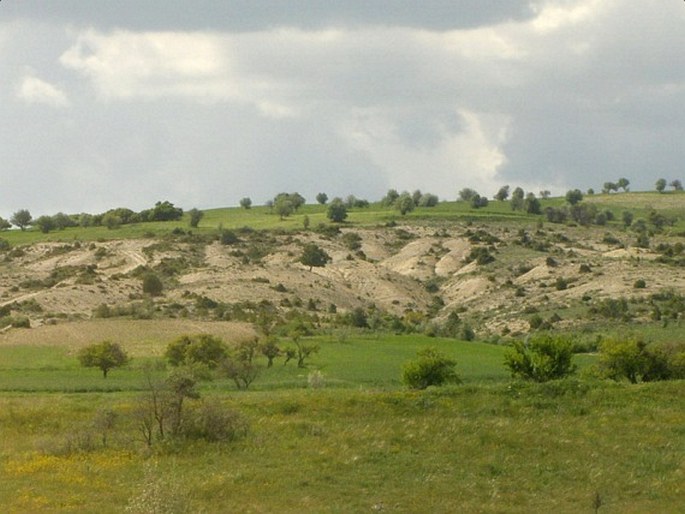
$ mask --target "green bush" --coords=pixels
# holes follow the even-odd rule
[[[152,296],[158,296],[162,294],[163,288],[163,284],[160,278],[156,274],[152,273],[146,273],[142,279],[142,284],[143,292]]]
[[[602,376],[618,381],[625,379],[633,383],[685,378],[685,348],[676,346],[670,348],[662,346],[649,345],[641,339],[628,339],[624,340],[612,339],[604,342],[600,349],[599,369]]]
[[[439,386],[448,383],[460,383],[461,381],[455,370],[456,361],[445,356],[433,348],[427,348],[418,352],[416,359],[408,362],[404,365],[402,379],[405,384],[413,389],[424,389],[430,386]]]
[[[573,344],[568,339],[546,335],[526,341],[515,341],[511,349],[505,355],[505,365],[510,371],[513,377],[517,377],[538,382],[544,382],[565,377],[574,373],[577,367],[572,363],[573,353]]]
[[[228,355],[228,349],[225,343],[221,339],[208,334],[201,334],[197,335],[184,335],[169,343],[165,352],[165,356],[171,365],[178,366],[185,364],[202,364],[211,369],[216,368]]]

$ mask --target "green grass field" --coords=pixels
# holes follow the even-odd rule
[[[247,393],[224,380],[202,383],[202,400],[188,401],[191,410],[201,401],[213,400],[240,412],[250,427],[245,437],[231,443],[169,442],[146,448],[132,418],[143,383],[142,364],[160,353],[153,343],[151,356],[138,355],[127,368],[113,370],[105,381],[98,370],[80,368],[69,345],[12,345],[0,347],[0,497],[0,511],[17,512],[137,512],[407,512],[593,512],[593,500],[600,498],[600,512],[678,512],[685,499],[683,476],[685,460],[685,392],[682,382],[629,385],[574,378],[540,385],[511,381],[503,365],[503,346],[416,336],[395,336],[352,332],[311,338],[322,347],[305,370],[277,361],[273,369],[265,370]],[[456,359],[463,384],[418,392],[406,390],[399,381],[402,364],[429,345]],[[105,432],[95,421],[103,408],[116,412],[116,423],[107,433],[107,445],[100,441]],[[315,369],[324,373],[324,388],[307,388],[307,375]],[[578,356],[581,369],[592,364],[595,356]]]

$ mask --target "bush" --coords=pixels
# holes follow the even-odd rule
[[[169,343],[165,352],[165,356],[171,365],[176,366],[195,363],[204,365],[211,369],[215,368],[228,356],[228,349],[224,342],[219,338],[206,334],[201,334],[192,336],[184,335]]]
[[[407,362],[404,366],[402,379],[405,384],[413,389],[424,389],[430,386],[438,386],[448,383],[460,383],[461,381],[455,370],[456,361],[445,356],[433,348],[428,348],[417,352],[417,359]]]
[[[143,292],[152,296],[158,296],[162,294],[163,288],[163,284],[160,278],[156,274],[152,273],[146,273],[142,279],[142,284]]]
[[[200,439],[211,442],[228,442],[233,441],[245,435],[249,426],[241,414],[236,411],[224,407],[217,402],[203,402],[198,409],[189,412],[183,427],[183,434],[186,438],[195,440]]]
[[[513,377],[517,377],[538,382],[544,382],[565,377],[575,372],[576,366],[572,363],[573,349],[571,341],[563,338],[555,338],[551,336],[545,336],[526,341],[515,341],[511,350],[505,354],[505,366],[510,370]]]
[[[599,371],[602,376],[615,380],[627,379],[630,383],[646,382],[681,378],[685,375],[683,367],[685,352],[682,348],[671,348],[669,352],[665,347],[649,346],[644,341],[636,339],[620,340],[611,339],[604,342],[600,349]]]

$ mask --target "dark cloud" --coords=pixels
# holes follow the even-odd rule
[[[71,23],[75,25],[91,25],[101,28],[125,27],[134,30],[201,30],[208,29],[242,31],[252,31],[284,26],[314,29],[335,26],[373,25],[419,27],[441,30],[470,27],[501,22],[512,19],[520,20],[532,15],[528,1],[518,0],[315,0],[127,0],[120,1],[97,0],[6,0],[0,3],[0,17],[21,17],[50,22]]]

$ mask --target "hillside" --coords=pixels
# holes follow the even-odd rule
[[[28,316],[32,327],[95,317],[183,318],[251,321],[249,314],[261,303],[284,314],[299,310],[326,320],[361,308],[369,317],[387,315],[415,329],[443,325],[452,312],[484,338],[529,331],[532,317],[564,329],[619,318],[648,322],[665,308],[657,302],[684,296],[685,286],[682,221],[685,217],[684,195],[657,196],[633,193],[592,198],[604,209],[616,208],[618,218],[627,205],[634,205],[636,219],[653,211],[666,212],[677,224],[650,231],[649,243],[638,248],[636,231],[615,220],[602,226],[548,223],[543,216],[513,215],[496,202],[486,209],[470,210],[459,204],[441,204],[436,210],[418,209],[404,218],[376,206],[361,211],[337,231],[333,226],[303,231],[300,213],[273,229],[237,228],[223,245],[215,228],[240,215],[234,226],[263,226],[266,215],[254,208],[252,212],[230,210],[210,212],[198,231],[191,233],[179,223],[152,236],[140,223],[142,237],[132,229],[110,230],[108,238],[92,239],[91,229],[73,229],[40,237],[32,230],[33,243],[14,244],[2,253],[0,268],[0,303],[7,320]],[[298,262],[304,245],[312,242],[327,251],[332,260],[325,266],[311,269]],[[142,293],[141,276],[151,270],[164,280],[163,295],[152,298]],[[629,307],[616,315],[603,313],[607,300],[625,299]],[[317,223],[324,218],[324,208],[307,206],[307,214]],[[678,306],[666,315],[682,316]],[[28,238],[27,234],[4,233],[11,237]]]

